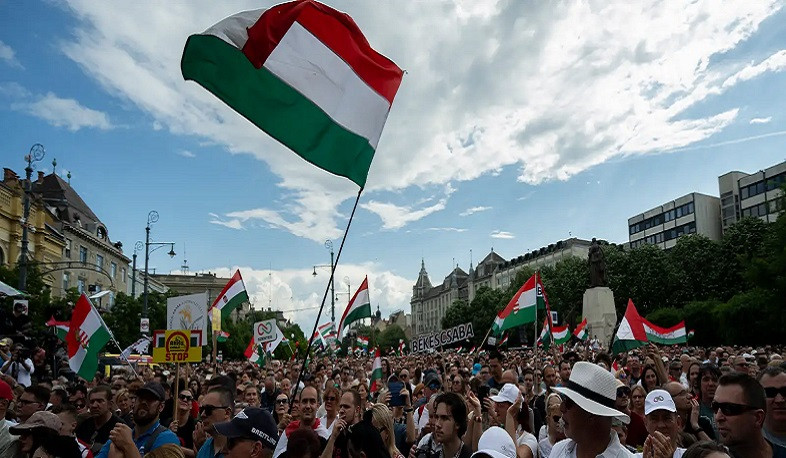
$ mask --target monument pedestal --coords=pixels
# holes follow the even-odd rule
[[[597,338],[607,351],[610,348],[617,319],[613,293],[609,287],[595,287],[586,290],[583,297],[583,317],[587,319],[587,328],[590,339]]]

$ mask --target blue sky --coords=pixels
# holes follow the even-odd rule
[[[454,261],[468,270],[471,250],[477,263],[492,247],[506,259],[570,236],[627,241],[627,217],[694,190],[717,196],[717,176],[731,170],[752,172],[786,159],[784,116],[786,85],[786,17],[782,2],[707,3],[652,2],[597,8],[579,2],[533,5],[527,1],[433,1],[429,2],[327,2],[353,16],[373,46],[407,71],[391,112],[336,276],[343,291],[346,276],[353,290],[368,273],[373,306],[386,313],[407,307],[422,257],[435,283],[442,280]],[[197,85],[181,80],[178,61],[187,37],[238,11],[269,6],[272,2],[109,2],[53,1],[0,2],[0,154],[2,165],[23,174],[23,157],[34,142],[44,144],[48,156],[36,167],[49,173],[56,157],[58,174],[72,173],[71,183],[130,254],[135,241],[143,239],[147,213],[155,208],[161,220],[152,227],[154,240],[177,242],[175,260],[158,251],[150,259],[157,271],[178,271],[184,249],[191,271],[211,271],[226,275],[240,266],[256,305],[279,307],[304,326],[311,327],[328,272],[312,277],[312,265],[330,262],[323,240],[332,239],[337,249],[357,189],[351,183],[314,168],[261,133]]]

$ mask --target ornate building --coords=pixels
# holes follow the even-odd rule
[[[453,270],[438,286],[432,286],[423,260],[417,282],[413,287],[413,296],[410,303],[412,312],[412,336],[438,331],[442,329],[441,322],[447,309],[456,299],[468,300],[468,283],[469,275],[457,266]]]

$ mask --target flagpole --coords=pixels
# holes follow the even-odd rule
[[[138,375],[133,366],[123,355],[122,353],[124,349],[121,347],[115,338],[113,333],[111,329],[107,326],[99,312],[95,308],[91,300],[85,295],[92,309],[98,317],[101,322],[102,326],[107,330],[112,341],[116,346],[120,352],[121,359],[130,367],[136,378],[138,378]]]
[[[319,323],[331,285],[333,278],[341,256],[351,223],[353,219],[364,187],[360,187],[352,211],[342,238],[341,243],[331,270],[331,275],[325,290],[318,314],[314,323],[314,326],[306,348],[303,360],[303,364],[299,373],[297,381],[294,385],[295,391],[294,395],[297,397],[299,387],[306,369],[307,358],[314,340],[314,335],[317,331]],[[289,414],[292,412],[293,403],[290,403]]]
[[[537,328],[538,318],[537,290],[538,283],[539,277],[539,270],[536,270],[535,274],[536,278],[536,292],[535,315],[535,320],[533,324],[534,332],[533,348],[534,352],[534,358],[536,362],[537,366],[535,367],[536,371],[539,367],[542,371],[542,367],[538,361],[538,347],[537,343],[539,335]]]

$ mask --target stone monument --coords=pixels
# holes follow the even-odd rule
[[[588,258],[590,277],[590,288],[585,291],[583,298],[583,317],[587,319],[587,328],[590,339],[597,338],[606,349],[610,348],[617,319],[613,292],[607,285],[605,258],[602,248],[594,237],[589,249]]]

